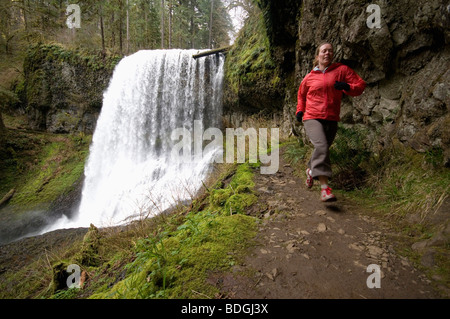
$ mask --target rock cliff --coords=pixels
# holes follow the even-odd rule
[[[449,107],[450,59],[449,54],[450,6],[448,1],[438,0],[414,3],[407,1],[368,1],[346,0],[333,1],[317,0],[294,1],[288,0],[255,0],[261,10],[271,57],[275,65],[273,73],[282,80],[277,91],[283,91],[281,98],[267,91],[260,92],[259,101],[264,96],[272,102],[270,108],[277,109],[280,126],[286,134],[299,128],[294,118],[297,90],[302,79],[311,70],[316,46],[323,40],[333,43],[335,50],[335,59],[355,69],[369,85],[362,96],[355,98],[344,98],[342,105],[342,123],[353,125],[363,125],[375,133],[380,146],[388,144],[390,140],[397,139],[420,152],[435,150],[443,152],[444,164],[450,167],[450,122]],[[240,109],[255,110],[253,104],[245,105],[248,98],[240,101]],[[236,98],[231,104],[226,91],[225,110],[236,103]],[[250,91],[243,81],[239,92]]]
[[[103,92],[106,88],[115,66],[119,59],[118,57],[109,57],[67,50],[57,45],[35,45],[28,50],[24,63],[24,82],[16,87],[16,91],[27,114],[31,128],[56,133],[64,133],[79,132],[92,133],[102,105]]]

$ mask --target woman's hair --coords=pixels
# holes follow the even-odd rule
[[[320,48],[324,45],[326,44],[330,44],[333,48],[333,46],[330,42],[326,41],[322,41],[316,48],[315,55],[315,57],[313,61],[313,68],[319,65],[319,63],[318,56],[320,52]]]

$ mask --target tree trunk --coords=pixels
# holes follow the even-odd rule
[[[101,32],[102,50],[104,52],[106,52],[105,43],[104,29],[103,16],[103,8],[101,4],[100,5],[100,26]]]
[[[147,10],[145,10],[145,4],[143,4],[143,8],[145,25],[145,36],[142,44],[143,48],[150,47],[150,41],[148,41],[148,40],[150,36],[148,35],[150,35],[148,23],[149,23],[148,14]],[[149,7],[149,9],[151,5],[150,3]]]
[[[164,21],[164,0],[161,0],[161,48],[164,49]]]
[[[114,21],[115,19],[114,14],[114,10],[111,15],[111,46],[114,50],[115,46],[115,36]]]
[[[190,15],[190,31],[191,35],[190,44],[190,48],[194,48],[194,11],[194,4],[192,0],[190,2]]]
[[[123,1],[120,1],[119,4],[119,24],[119,50],[121,55],[123,55],[123,36],[122,23],[123,17],[122,13],[123,9]]]
[[[212,39],[213,21],[213,16],[214,4],[214,0],[211,0],[211,10],[210,15],[209,32],[209,40],[208,45],[209,49],[212,49]]]
[[[25,0],[22,1],[23,4],[21,9],[24,23],[24,27],[25,31],[28,31],[28,27],[27,16],[25,6],[26,8]]]
[[[3,197],[0,201],[0,208],[1,208],[7,204],[11,199],[14,195],[15,191],[15,189],[11,189],[7,194],[3,196]]]
[[[129,5],[128,0],[126,2],[126,54],[129,54]]]
[[[231,46],[229,47],[225,47],[217,49],[215,49],[207,51],[197,54],[193,55],[193,58],[196,59],[207,56],[220,53],[225,53],[229,51],[231,47]]]
[[[168,44],[168,48],[171,49],[172,45],[172,1],[174,0],[169,0],[169,27],[168,25],[169,30],[168,30],[169,32],[168,37],[169,35]]]

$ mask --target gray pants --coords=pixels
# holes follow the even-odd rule
[[[314,179],[318,179],[319,176],[324,176],[331,177],[332,175],[331,164],[329,156],[329,149],[335,138],[337,132],[338,124],[336,121],[316,120],[304,120],[304,125],[306,133],[311,142],[314,146],[314,150],[307,166],[311,169],[311,175]]]

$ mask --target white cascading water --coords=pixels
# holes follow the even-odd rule
[[[198,50],[153,50],[138,52],[121,60],[116,67],[108,89],[104,94],[103,105],[94,134],[89,156],[85,169],[85,178],[79,211],[70,220],[64,217],[55,223],[47,231],[61,228],[78,227],[85,227],[91,224],[102,227],[116,225],[135,219],[155,215],[179,201],[190,200],[200,188],[208,172],[211,162],[222,150],[216,149],[195,162],[186,162],[170,155],[175,142],[171,138],[171,134],[175,128],[185,128],[193,133],[194,121],[201,121],[203,128],[220,127],[223,72],[224,57],[214,55],[194,60],[192,56]]]

